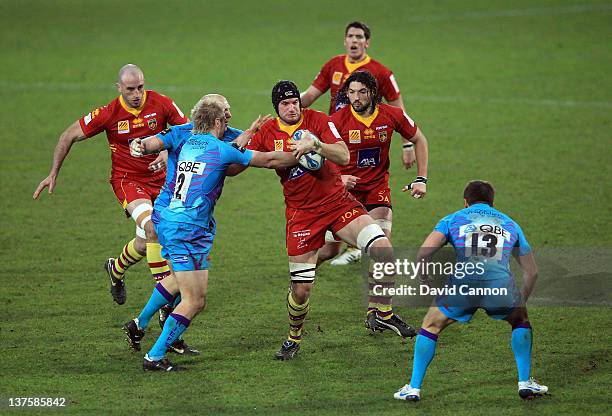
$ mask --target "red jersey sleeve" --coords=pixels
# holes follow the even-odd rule
[[[172,99],[166,96],[161,95],[163,104],[167,115],[167,120],[168,124],[173,125],[179,125],[187,123],[188,119]]]
[[[323,93],[324,93],[330,88],[332,79],[332,59],[324,64],[320,71],[313,82],[312,85]]]
[[[269,123],[273,123],[277,121],[273,120],[270,120],[256,133],[252,136],[249,142],[246,147],[247,149],[256,151],[265,152],[273,150],[267,147],[265,138],[267,133],[269,129]]]
[[[332,144],[342,140],[337,128],[331,118],[325,114],[317,111],[318,112],[314,112],[313,122],[316,127],[318,135],[320,140],[325,143]]]
[[[396,99],[399,97],[400,93],[399,87],[392,72],[387,68],[381,64],[380,77],[380,93],[387,101],[391,101]]]
[[[407,139],[411,138],[415,135],[418,128],[416,124],[409,115],[405,113],[401,108],[389,106],[392,115],[395,122],[395,130],[403,137]]]
[[[100,133],[105,130],[105,125],[111,117],[111,112],[107,106],[97,108],[86,115],[79,119],[79,123],[84,134],[88,138],[96,135]]]

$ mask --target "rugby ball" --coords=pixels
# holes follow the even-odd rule
[[[325,158],[319,154],[313,151],[312,151],[301,156],[298,160],[299,165],[305,169],[312,171],[320,170],[324,163]],[[301,140],[303,136],[307,133],[309,133],[314,136],[315,135],[307,130],[298,130],[292,135],[293,140],[297,141]]]

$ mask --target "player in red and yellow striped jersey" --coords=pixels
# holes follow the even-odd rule
[[[150,136],[158,133],[170,125],[185,124],[188,120],[172,100],[154,91],[144,89],[144,76],[140,68],[130,63],[119,70],[117,86],[120,95],[105,106],[97,108],[72,124],[63,132],[54,151],[52,167],[49,174],[38,186],[33,195],[35,200],[47,186],[50,194],[54,191],[59,171],[73,144],[105,131],[111,153],[111,171],[110,182],[117,199],[128,215],[134,219],[137,225],[135,238],[126,244],[117,258],[109,258],[104,265],[111,281],[111,293],[118,304],[124,304],[126,295],[123,277],[127,268],[139,261],[146,255],[153,277],[157,280],[162,279],[170,273],[166,262],[161,256],[161,250],[151,220],[152,204],[165,180],[165,166],[166,154],[144,158],[135,158],[130,155],[129,144],[133,139]]]

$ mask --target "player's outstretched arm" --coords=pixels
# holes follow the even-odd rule
[[[287,168],[296,165],[298,162],[291,152],[265,152],[253,151],[253,156],[249,165],[249,166],[262,168],[275,169]]]
[[[33,195],[33,199],[37,199],[43,190],[48,187],[48,192],[49,194],[53,193],[56,184],[56,180],[62,165],[72,146],[75,142],[83,140],[87,138],[83,132],[78,120],[72,124],[62,133],[54,150],[52,166],[48,176],[40,182]]]
[[[538,270],[536,262],[532,252],[522,256],[516,255],[515,256],[523,272],[523,285],[521,289],[522,301],[524,303],[526,303],[529,297],[532,292],[536,282],[538,275]]]
[[[312,85],[310,85],[307,90],[302,93],[300,97],[301,100],[301,104],[302,108],[307,108],[323,94],[324,93]]]
[[[251,124],[251,126],[240,135],[233,141],[237,146],[241,148],[245,148],[248,144],[254,134],[258,132],[259,130],[265,123],[274,118],[269,114],[263,116],[259,115]]]
[[[347,145],[342,141],[338,141],[334,143],[325,143],[315,137],[310,132],[297,142],[292,139],[289,147],[296,159],[298,159],[304,154],[314,151],[332,162],[343,166],[348,165],[350,159],[350,155]]]
[[[130,142],[130,154],[135,157],[142,157],[142,156],[160,152],[165,149],[162,139],[157,136],[152,136],[141,139],[137,138]]]

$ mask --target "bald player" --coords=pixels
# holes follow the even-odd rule
[[[108,140],[111,158],[111,174],[109,180],[116,197],[127,215],[136,222],[136,236],[125,244],[118,256],[109,258],[105,263],[105,269],[111,282],[111,293],[114,301],[121,305],[126,301],[126,291],[123,278],[127,269],[139,261],[146,255],[154,279],[158,281],[169,275],[170,271],[166,261],[161,256],[161,249],[151,220],[152,206],[165,180],[167,156],[166,152],[141,158],[130,156],[129,145],[132,140],[158,134],[169,125],[185,124],[188,120],[173,100],[152,90],[144,90],[144,74],[137,65],[128,64],[120,68],[116,85],[120,95],[108,104],[95,109],[70,125],[61,135],[54,151],[52,165],[48,176],[40,182],[33,195],[36,200],[46,187],[49,194],[53,193],[61,166],[74,143],[93,137],[104,131]]]

